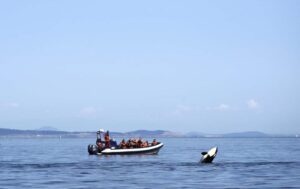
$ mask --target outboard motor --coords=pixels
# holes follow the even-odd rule
[[[94,155],[97,154],[98,151],[98,147],[95,145],[90,144],[89,146],[88,144],[88,151],[90,155]]]
[[[203,155],[200,161],[202,163],[212,163],[212,162],[216,156],[218,151],[218,149],[219,148],[215,147],[211,149],[207,152],[202,152],[201,154]]]

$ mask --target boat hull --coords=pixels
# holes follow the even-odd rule
[[[110,149],[112,148],[102,150],[98,155],[126,155],[143,154],[157,154],[162,147],[163,147],[163,143],[156,144],[158,145],[148,147],[140,148],[121,149]]]
[[[107,148],[103,150],[100,152],[96,152],[95,149],[91,149],[91,148],[96,145],[89,145],[88,150],[89,148],[89,153],[92,155],[126,155],[143,154],[157,154],[159,151],[164,145],[163,143],[160,143],[154,146],[152,146],[141,148],[128,148],[124,149],[114,148]]]

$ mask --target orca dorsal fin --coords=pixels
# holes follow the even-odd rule
[[[207,154],[207,152],[203,152],[200,154],[205,155]]]

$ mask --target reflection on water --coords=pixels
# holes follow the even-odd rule
[[[234,139],[208,138],[193,138],[189,139],[160,139],[165,145],[158,155],[140,155],[92,156],[87,154],[87,145],[94,142],[95,139],[0,139],[0,186],[6,188],[14,187],[47,188],[101,188],[105,187],[156,188],[230,188],[234,187],[239,188],[286,187],[300,187],[300,140],[296,138],[261,138],[257,139],[243,138]],[[219,152],[213,164],[199,164],[201,153],[214,146],[219,146]]]

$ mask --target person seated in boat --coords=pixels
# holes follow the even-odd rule
[[[102,147],[102,142],[100,138],[99,137],[96,141],[96,145],[99,146],[97,147],[101,149],[103,146]]]
[[[132,148],[136,148],[137,147],[137,143],[136,139],[131,139],[130,142],[131,140],[130,145]]]
[[[138,148],[139,146],[139,139],[136,139],[135,137],[135,148]]]
[[[139,140],[137,142],[137,146],[138,148],[142,148],[143,146],[143,142],[141,138],[139,138]]]
[[[157,139],[153,139],[152,146],[154,146],[158,144],[159,143],[155,140]]]
[[[128,148],[129,148],[133,147],[131,145],[131,139],[129,139],[126,144],[127,149]]]
[[[119,144],[120,148],[125,149],[126,148],[126,144],[125,139],[123,139],[120,144],[120,146]]]
[[[104,137],[105,141],[105,146],[106,148],[110,148],[110,142],[109,131],[107,131]]]
[[[147,140],[143,143],[143,147],[148,147],[149,145],[148,141]]]

